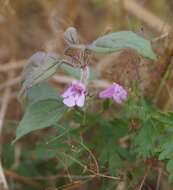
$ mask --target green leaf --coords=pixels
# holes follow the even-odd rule
[[[32,161],[33,162],[29,161],[27,162],[21,162],[16,169],[15,168],[17,174],[23,176],[31,177],[38,176],[39,174],[39,172],[37,168],[36,169],[36,164]]]
[[[31,104],[41,100],[50,99],[57,99],[58,95],[58,94],[55,88],[54,88],[50,85],[47,83],[42,83],[38,84],[28,89],[26,95],[29,102],[29,104]]]
[[[99,159],[100,163],[102,166],[108,164],[108,169],[110,173],[110,175],[117,175],[117,174],[119,170],[122,166],[122,161],[119,154],[118,149],[118,145],[113,141],[109,141],[106,145],[102,147],[102,150],[100,154]]]
[[[117,173],[122,166],[122,161],[119,155],[113,150],[110,152],[109,163],[109,170],[110,174],[114,176],[115,175],[117,175]]]
[[[133,140],[133,142],[135,146],[133,150],[134,152],[138,154],[138,156],[142,156],[145,159],[149,157],[154,155],[155,153],[156,145],[160,136],[160,131],[159,126],[154,124],[151,120],[147,120],[143,123],[141,123],[141,127],[138,131],[136,135]]]
[[[111,101],[109,99],[105,99],[107,100],[103,101],[102,108],[103,113],[104,112],[108,110],[111,104]]]
[[[106,120],[102,118],[98,118],[100,119],[98,121],[101,127],[99,131],[101,134],[102,132],[102,140],[103,138],[106,142],[108,138],[109,140],[114,139],[114,141],[119,140],[119,138],[123,137],[123,136],[127,135],[128,131],[127,124],[126,122],[122,120],[117,118],[113,120],[110,122],[109,122]]]
[[[96,40],[91,44],[86,47],[89,50],[96,53],[111,53],[120,51],[126,48],[130,48],[137,51],[139,54],[147,58],[149,58],[155,60],[156,60],[156,54],[153,52],[150,41],[147,40],[130,31],[122,31],[120,32],[116,32],[105,35],[101,37]]]
[[[4,167],[9,169],[9,168],[13,167],[13,165],[15,161],[15,152],[14,147],[9,144],[7,144],[7,143],[3,145],[2,160]]]
[[[162,151],[161,152],[159,155],[159,160],[170,159],[173,157],[173,142],[168,142],[164,144],[163,144],[161,148]]]
[[[109,159],[109,147],[110,146],[106,145],[104,146],[103,146],[100,154],[99,159],[101,165],[105,165]]]
[[[171,112],[166,113],[168,112],[164,113],[166,112],[159,112],[161,111],[157,112],[156,113],[155,115],[154,113],[152,117],[164,125],[169,126],[169,130],[171,130],[172,129],[173,131],[172,127],[173,129],[173,113]]]
[[[31,132],[36,130],[45,128],[50,126],[54,124],[59,120],[61,119],[67,109],[63,104],[62,102],[56,99],[49,99],[47,100],[43,100],[30,105],[27,108],[23,118],[18,127],[16,133],[16,138],[13,142],[17,141],[19,139],[23,136]]]
[[[24,68],[22,76],[23,86],[26,89],[31,87],[45,80],[46,80],[53,75],[56,71],[58,67],[61,63],[61,59],[62,60],[58,55],[50,53],[41,52],[37,52],[29,58]]]
[[[169,173],[169,182],[171,182],[172,184],[173,180],[173,160],[172,159],[168,161],[166,167]]]
[[[49,149],[41,147],[40,147],[36,149],[35,152],[34,157],[35,155],[36,159],[40,160],[43,159],[47,159],[45,160],[50,159],[51,159],[57,156],[57,152],[54,150]]]

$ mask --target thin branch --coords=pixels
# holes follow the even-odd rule
[[[146,178],[148,174],[149,169],[146,169],[148,170],[144,173],[146,174],[144,175],[140,185],[138,189],[138,190],[142,190],[142,188],[145,182]]]
[[[156,189],[157,190],[161,189],[160,188],[160,184],[162,173],[162,168],[159,168],[157,180]]]
[[[66,171],[68,178],[71,183],[73,182],[73,178],[72,180],[71,175],[68,167],[66,163],[67,163],[67,160],[66,159],[62,159],[60,160]]]
[[[8,186],[4,173],[3,168],[0,160],[0,189],[3,188],[2,190],[8,190]]]
[[[169,33],[167,33],[169,32],[165,33],[159,36],[152,39],[152,42],[156,42],[164,39],[168,37]]]
[[[9,99],[12,100],[12,99],[16,99],[18,94],[18,92],[12,92],[10,95]],[[3,101],[3,99],[0,99],[0,103],[4,102]]]
[[[24,65],[25,60],[18,60],[20,61],[6,63],[0,66],[0,72],[9,72],[11,70],[21,69]]]
[[[58,190],[66,190],[79,189],[80,188],[81,190],[81,186],[85,184],[86,183],[87,183],[91,180],[93,179],[91,178],[84,180],[80,181],[82,180],[75,181],[71,183],[63,185],[58,188]]]
[[[7,87],[5,90],[4,94],[2,98],[2,103],[0,111],[0,137],[1,135],[3,126],[4,120],[5,115],[7,110],[8,104],[10,97],[11,90],[10,87]]]
[[[99,166],[96,158],[92,152],[83,142],[83,141],[80,143],[83,148],[89,153],[93,160],[95,164],[96,169],[96,173],[99,174],[100,173],[99,170]]]
[[[2,130],[4,123],[5,116],[7,111],[8,105],[10,99],[10,95],[11,91],[10,87],[7,87],[4,92],[4,94],[2,98],[2,100],[3,100],[1,104],[0,115],[0,139],[2,136]],[[0,160],[0,184],[2,184],[2,185],[5,190],[8,189],[8,185],[4,174],[3,168]],[[13,74],[15,74],[11,71],[8,76],[8,77],[10,81],[13,77]],[[1,157],[0,159],[1,161]]]
[[[87,165],[85,165],[81,162],[75,158],[70,155],[69,155],[65,153],[63,154],[81,166],[84,170],[92,173],[93,175],[94,173],[94,177],[101,177],[109,179],[121,181],[122,179],[120,177],[116,177],[103,174],[99,173],[96,173],[95,171],[88,168]]]
[[[0,85],[0,91],[3,90],[4,90],[4,88],[10,87],[19,83],[20,83],[21,77],[15,77],[17,78],[8,79],[7,81]]]
[[[55,75],[52,77],[52,81],[64,84],[70,84],[75,78],[64,75]],[[19,82],[20,84],[20,77],[16,77],[16,78],[8,80],[4,83],[0,85],[0,91],[3,90],[4,90],[4,88],[13,86],[18,84]],[[99,88],[107,88],[110,84],[110,82],[109,81],[100,79],[101,80],[95,80],[91,81],[91,84]]]
[[[33,187],[41,189],[39,188],[43,188],[43,186],[39,183],[33,180],[33,178],[31,179],[30,177],[26,177],[19,175],[13,171],[7,170],[5,170],[6,177],[7,175],[8,177],[16,180],[28,185]]]
[[[69,176],[68,175],[62,174],[58,174],[60,175],[54,175],[46,176],[42,176],[30,177],[30,179],[41,180],[56,180],[60,178],[69,178]],[[71,175],[71,177],[70,175],[71,179],[76,180],[80,180],[84,179],[93,178],[96,176],[94,175],[87,175],[81,176],[75,175]]]

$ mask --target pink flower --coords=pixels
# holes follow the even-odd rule
[[[118,104],[124,103],[122,102],[125,101],[127,98],[127,91],[121,86],[115,83],[112,84],[112,85],[105,90],[101,92],[100,91],[99,97],[103,99],[109,98],[113,98]]]
[[[73,81],[71,85],[69,87],[62,95],[63,99],[64,97],[63,103],[69,107],[74,107],[76,105],[80,107],[83,107],[84,105],[86,92],[86,88],[85,85],[78,81]]]

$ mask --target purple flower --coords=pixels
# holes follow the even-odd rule
[[[118,104],[124,103],[122,102],[125,101],[127,98],[127,91],[121,86],[115,83],[112,84],[112,85],[105,90],[101,92],[100,91],[99,97],[103,99],[109,98],[113,98]]]
[[[69,87],[62,95],[63,99],[64,97],[63,103],[69,107],[74,107],[76,105],[80,107],[83,107],[84,105],[86,92],[86,88],[85,85],[78,81],[73,81],[71,85]]]

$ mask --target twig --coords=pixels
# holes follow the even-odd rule
[[[24,65],[25,60],[18,60],[20,61],[6,63],[2,65],[2,63],[0,67],[0,72],[9,72],[11,70],[19,69],[23,67]]]
[[[4,119],[7,109],[10,95],[11,92],[10,87],[7,87],[5,90],[4,94],[2,98],[3,102],[2,100],[2,103],[0,111],[0,137],[1,135],[4,121]]]
[[[172,64],[173,54],[173,33],[171,32],[170,31],[166,45],[165,49],[164,47],[164,52],[160,58],[157,64],[159,66],[160,78],[159,86],[156,85],[154,103],[158,105],[158,106],[164,110],[166,109],[165,104],[169,98],[165,99],[165,87],[167,83],[171,82],[171,74],[173,63]],[[169,88],[170,92],[172,89],[170,84],[170,90]]]
[[[75,181],[71,183],[63,185],[57,188],[59,189],[56,190],[66,190],[79,189],[80,188],[81,190],[81,186],[87,183],[91,180],[93,179],[91,178],[89,179],[84,180],[80,181],[82,180]],[[49,190],[51,190],[50,188]]]
[[[162,168],[160,168],[158,172],[157,184],[156,185],[156,190],[159,190],[160,188],[160,182],[162,174]]]
[[[66,171],[68,178],[71,183],[73,182],[73,178],[72,180],[71,175],[67,164],[65,163],[67,163],[67,159],[66,158],[64,159],[59,160],[61,161],[61,162],[64,167],[64,168]]]
[[[33,180],[33,177],[32,179],[29,177],[27,177],[21,176],[14,172],[9,170],[5,170],[5,174],[10,178],[14,179],[23,183],[29,185],[33,187],[41,189],[39,188],[43,188],[43,186],[39,183]]]
[[[18,92],[13,92],[12,94],[11,92],[9,99],[11,100],[17,98]],[[3,99],[0,99],[0,103],[4,102],[3,101]]]
[[[37,180],[56,180],[60,178],[69,178],[69,177],[68,175],[60,174],[58,175],[53,175],[47,176],[43,176],[29,177],[29,178]],[[90,175],[80,176],[76,175],[72,175],[70,176],[73,180],[78,180],[92,178],[96,176],[94,175]]]
[[[163,39],[168,37],[169,33],[167,33],[169,32],[165,33],[157,37],[152,39],[152,42],[156,42],[160,40],[164,40]]]
[[[52,78],[52,79],[54,82],[58,82],[63,84],[67,84],[71,83],[74,79],[75,78],[64,75],[54,75]]]
[[[75,78],[64,75],[56,75],[52,77],[52,81],[64,84],[70,84]],[[1,85],[0,86],[0,91],[3,90],[5,89],[3,88],[14,86],[12,85],[17,85],[20,81],[20,77],[17,77],[13,79],[7,81]],[[101,79],[99,80],[95,80],[91,81],[91,85],[92,84],[97,87],[100,88],[105,88],[109,86],[110,84],[110,82],[106,80],[101,80]]]
[[[8,190],[8,186],[4,173],[1,162],[0,160],[0,189],[3,188],[2,190]]]
[[[172,64],[172,61],[167,67],[167,69],[163,76],[159,86],[156,92],[155,97],[153,102],[156,104],[157,104],[160,98],[160,96],[164,88],[166,83],[168,80],[170,76]]]
[[[164,110],[169,110],[170,106],[172,106],[173,104],[173,97],[172,92],[171,92],[168,84],[166,83],[165,85],[165,89],[168,93],[168,98],[169,98],[167,102],[165,103]]]
[[[96,169],[96,173],[99,174],[100,173],[99,170],[99,166],[97,160],[92,152],[83,142],[83,140],[80,144],[82,145],[85,150],[89,153],[93,160],[95,164]]]
[[[143,177],[142,181],[138,189],[138,190],[142,190],[142,188],[145,182],[146,178],[148,174],[148,170],[149,170],[148,168],[147,171],[146,171],[144,176]]]
[[[103,174],[99,173],[97,173],[94,171],[90,169],[85,165],[75,158],[70,155],[69,155],[65,153],[63,154],[78,164],[83,168],[84,168],[84,170],[92,173],[93,175],[94,173],[94,177],[101,177],[110,179],[115,180],[121,181],[122,179],[120,177],[116,177]]]
[[[0,85],[0,91],[4,89],[5,88],[10,87],[19,83],[21,79],[21,77],[17,77],[17,78],[8,79],[6,82]]]
[[[5,90],[2,100],[3,100],[1,104],[0,115],[0,139],[2,136],[2,130],[4,122],[5,115],[7,110],[10,97],[11,90],[10,87],[7,87]],[[5,188],[3,189],[8,189],[8,185],[6,180],[2,166],[2,165],[0,160],[0,184],[3,184],[1,185]],[[9,80],[11,80],[13,76],[13,72],[9,72]]]
[[[56,75],[54,76],[53,76],[52,80],[56,82],[62,83],[65,84],[70,84],[74,79],[75,78],[64,75]],[[100,88],[107,88],[110,84],[110,82],[106,80],[101,79],[99,80],[95,80],[91,81],[91,85],[92,84],[97,87]]]
[[[69,129],[66,130],[59,135],[53,138],[46,142],[46,144],[48,144],[56,140],[57,140],[65,135],[69,132]]]

